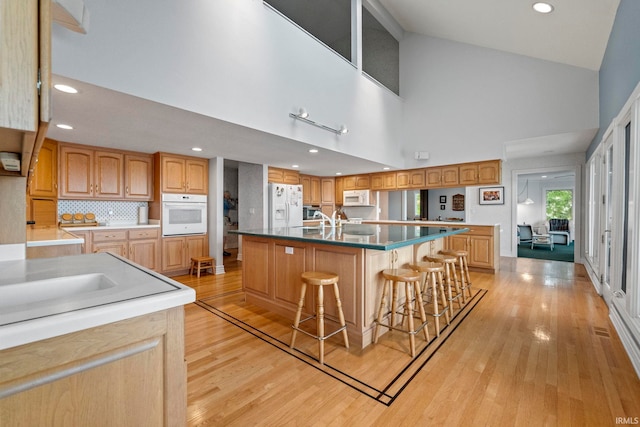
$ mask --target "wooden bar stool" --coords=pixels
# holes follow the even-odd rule
[[[426,273],[424,284],[424,288],[431,287],[433,306],[433,314],[435,326],[436,336],[440,336],[439,319],[444,313],[447,325],[450,325],[449,307],[447,304],[447,300],[444,289],[444,279],[443,277],[445,269],[443,263],[429,262],[419,262],[409,266],[415,271],[421,273]],[[442,306],[442,310],[439,309],[438,297],[440,297]]]
[[[319,360],[320,364],[324,364],[324,340],[342,331],[345,347],[349,349],[349,343],[345,320],[340,299],[338,285],[339,276],[333,273],[310,271],[302,273],[301,278],[302,281],[300,297],[295,317],[291,339],[290,348],[294,348],[297,330],[319,341]],[[325,334],[324,321],[324,295],[323,286],[333,285],[333,287],[340,324],[340,328],[328,334]],[[307,285],[311,285],[316,287],[316,310],[315,314],[307,318],[300,320],[301,315],[304,303]],[[312,334],[299,328],[300,324],[315,317],[317,324],[317,335]]]
[[[420,287],[420,273],[407,269],[386,269],[382,273],[385,280],[375,327],[374,336],[374,343],[378,343],[380,325],[384,326],[391,330],[397,330],[408,334],[410,341],[410,349],[411,357],[415,357],[415,335],[422,329],[424,332],[425,340],[428,342],[430,338],[426,327],[427,323]],[[395,315],[398,310],[398,282],[405,282],[405,298],[406,298],[403,315],[408,317],[408,328],[395,326]],[[416,326],[414,324],[414,318],[413,299],[415,298],[417,302],[417,310],[422,323]],[[387,301],[390,290],[392,295],[391,303],[389,309],[387,309]],[[389,317],[389,321],[385,324],[383,321],[385,317]]]
[[[207,271],[205,270],[211,269],[211,273],[213,274],[214,262],[214,258],[206,256],[201,257],[192,257],[191,260],[190,274],[191,276],[195,270],[197,273],[197,277],[200,278],[200,274],[202,270]]]
[[[454,256],[458,259],[458,265],[460,272],[460,288],[462,293],[463,303],[467,304],[466,303],[465,290],[468,290],[469,298],[473,297],[471,287],[472,285],[468,268],[468,252],[464,250],[448,250],[444,251],[441,251],[438,253]]]
[[[437,254],[433,255],[428,255],[424,257],[425,261],[440,263],[444,264],[444,276],[448,289],[448,300],[451,317],[454,313],[453,306],[454,299],[457,303],[459,308],[461,309],[463,305],[461,301],[462,297],[461,290],[458,285],[458,279],[456,269],[457,258],[454,256],[442,254]],[[454,296],[452,288],[455,288],[455,294]]]

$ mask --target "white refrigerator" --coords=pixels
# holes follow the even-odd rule
[[[302,185],[297,185],[269,183],[269,228],[288,227],[303,226],[303,204]]]

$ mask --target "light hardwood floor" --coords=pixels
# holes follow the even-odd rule
[[[495,275],[472,273],[473,284],[489,291],[470,315],[389,408],[346,386],[313,367],[303,363],[193,304],[186,306],[186,357],[188,365],[188,425],[248,426],[252,425],[285,426],[326,425],[339,426],[415,426],[432,425],[437,426],[502,425],[613,426],[640,420],[640,382],[608,318],[607,307],[591,285],[582,265],[520,258],[502,258],[500,272]],[[196,289],[198,299],[241,289],[240,264],[228,256],[225,260],[226,275],[205,275],[199,279],[182,276],[173,278]]]

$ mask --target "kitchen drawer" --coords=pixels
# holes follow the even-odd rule
[[[93,242],[115,241],[118,240],[127,240],[127,230],[110,230],[106,231],[92,231],[93,237]]]
[[[159,236],[159,228],[147,228],[143,229],[129,229],[129,240],[142,239],[157,239]]]
[[[492,226],[473,226],[469,225],[471,226],[463,226],[470,229],[469,230],[469,231],[463,234],[470,235],[479,235],[492,236],[494,232],[494,227]]]

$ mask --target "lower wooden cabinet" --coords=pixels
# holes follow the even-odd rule
[[[38,426],[45,425],[90,426],[94,425],[133,426],[181,426],[186,424],[186,364],[184,360],[184,307],[173,308],[0,351],[4,374],[0,378],[0,389],[5,393],[0,400],[0,423],[4,426]]]
[[[208,256],[208,236],[206,235],[181,236],[173,237],[166,237],[162,239],[162,271],[165,273],[180,272],[190,267],[191,257]]]
[[[473,226],[469,225],[470,231],[465,233],[450,236],[447,238],[446,247],[448,249],[468,251],[468,261],[469,267],[481,270],[487,270],[494,272],[499,269],[499,226]]]

